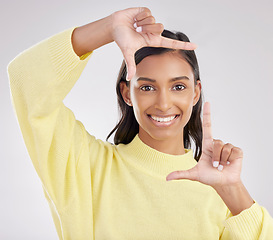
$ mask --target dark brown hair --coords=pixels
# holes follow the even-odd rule
[[[107,141],[111,135],[116,131],[114,138],[114,142],[116,145],[120,143],[126,144],[130,143],[139,131],[139,125],[134,115],[133,108],[125,103],[122,96],[120,89],[120,82],[124,81],[128,87],[130,82],[126,81],[126,77],[127,71],[125,61],[123,61],[120,70],[116,84],[117,97],[120,115],[120,119],[118,123],[114,128],[109,134],[106,139]],[[201,92],[199,100],[195,106],[193,107],[192,114],[189,121],[184,128],[183,136],[184,146],[187,149],[191,148],[191,139],[195,144],[195,153],[194,158],[198,161],[201,155],[202,151],[202,124],[201,120],[202,100],[202,90]],[[196,56],[194,50],[181,50],[157,47],[144,47],[135,52],[135,61],[136,65],[140,63],[144,58],[153,55],[158,55],[163,54],[169,52],[176,52],[184,59],[188,62],[192,69],[194,74],[194,80],[196,85],[198,80],[200,80],[199,68]],[[184,34],[180,32],[173,32],[166,30],[162,31],[162,36],[173,39],[182,41],[189,42],[189,38]]]

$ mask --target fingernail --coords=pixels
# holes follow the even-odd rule
[[[133,26],[135,27],[133,28],[137,28],[137,23],[135,22]]]
[[[229,163],[231,162],[227,161],[227,165],[231,164]]]
[[[218,161],[214,161],[213,163],[213,167],[218,167],[219,163]]]
[[[141,32],[142,31],[142,27],[141,26],[136,28],[136,32]]]
[[[218,168],[219,171],[222,171],[223,169],[223,165],[219,165]]]
[[[126,75],[126,80],[129,81],[128,76],[128,72]]]

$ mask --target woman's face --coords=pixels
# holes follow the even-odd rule
[[[173,138],[183,139],[183,129],[189,120],[191,115],[193,106],[198,102],[201,89],[200,80],[195,86],[194,81],[194,75],[191,66],[180,56],[176,53],[163,53],[165,54],[149,56],[143,59],[136,67],[136,75],[131,79],[130,88],[125,87],[125,83],[121,89],[122,95],[127,102],[130,101],[133,108],[136,119],[139,124],[139,136],[145,138],[152,138],[156,140],[165,140]]]

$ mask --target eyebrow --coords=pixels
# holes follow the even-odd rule
[[[178,77],[172,78],[168,81],[171,82],[172,82],[180,80],[190,80],[189,77],[185,76],[180,76]],[[143,81],[156,82],[156,80],[145,77],[140,77],[136,80],[139,81]]]

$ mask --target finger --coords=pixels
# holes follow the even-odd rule
[[[234,146],[232,144],[228,143],[224,145],[222,149],[221,155],[220,164],[224,166],[229,165],[228,162],[230,162],[229,160],[230,154],[231,156],[232,149]]]
[[[237,147],[233,147],[231,151],[231,153],[228,160],[229,160],[229,161],[232,165],[232,162],[240,158],[243,158],[243,153],[242,149]]]
[[[140,11],[135,17],[135,21],[140,21],[152,15],[150,9],[145,7],[141,7],[140,10]]]
[[[166,37],[161,36],[161,42],[159,47],[169,48],[176,49],[193,50],[197,48],[197,45],[191,42],[186,42],[178,40],[174,40]]]
[[[203,118],[202,122],[203,138],[203,142],[206,144],[211,142],[211,144],[213,140],[212,136],[211,121],[210,104],[209,102],[205,102],[203,108]]]
[[[213,167],[216,167],[214,168],[221,166],[218,164],[220,164],[221,155],[222,149],[224,145],[224,143],[220,140],[216,139],[214,140],[213,141],[213,150],[212,161]],[[219,170],[221,170],[222,166],[223,167],[222,165]]]
[[[164,28],[163,24],[159,23],[154,23],[156,24],[145,25],[137,27],[136,30],[138,32],[146,33],[150,33],[154,34],[159,35],[163,32]]]
[[[150,25],[155,24],[155,18],[152,16],[150,16],[148,17],[143,20],[136,22],[135,22],[134,26],[135,28],[141,26],[146,25]]]
[[[194,168],[184,171],[176,171],[171,173],[167,175],[166,180],[168,181],[173,180],[186,179],[194,181],[199,181],[199,177],[198,170],[196,167],[192,167]]]
[[[129,81],[132,79],[135,74],[136,70],[136,68],[134,54],[136,54],[132,51],[126,50],[128,51],[124,51],[124,58],[126,65],[127,73],[126,80]]]

